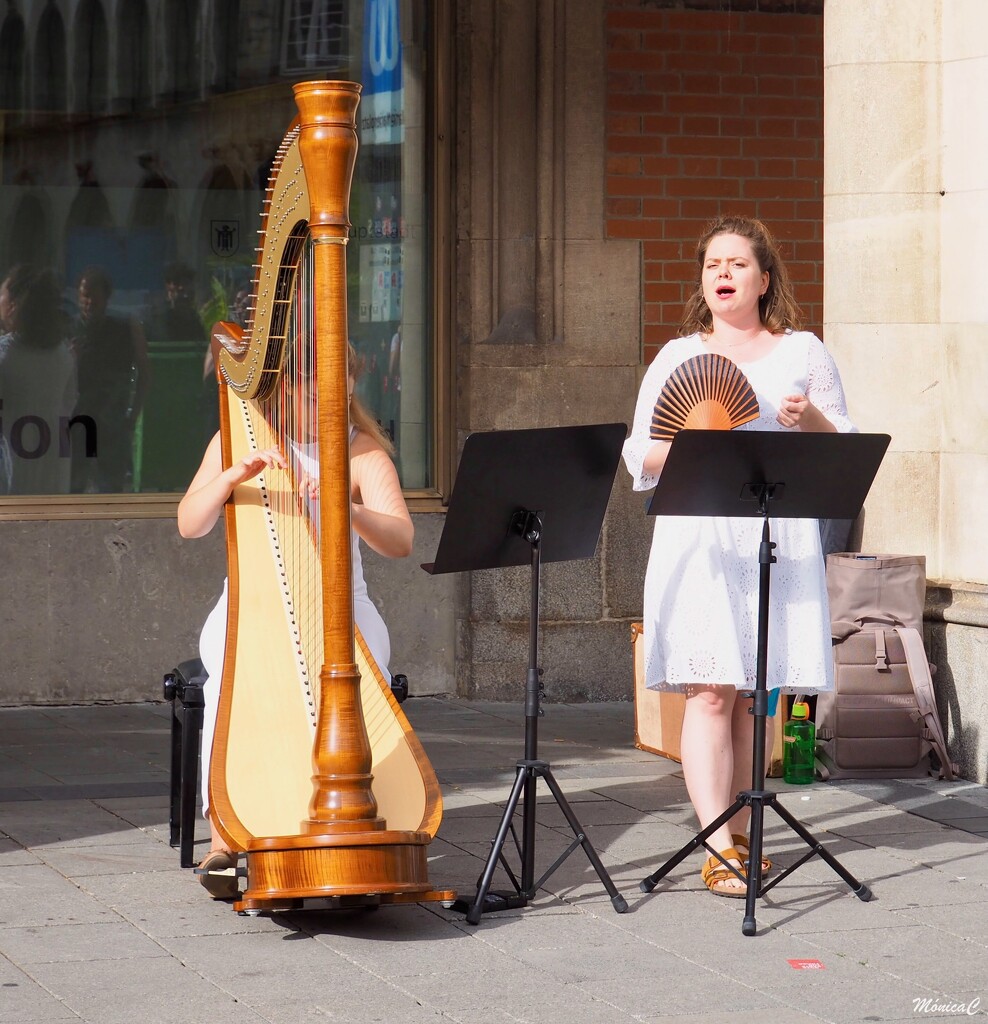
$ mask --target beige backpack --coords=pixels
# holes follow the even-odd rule
[[[832,628],[835,680],[835,691],[818,695],[816,707],[817,763],[821,778],[901,778],[934,775],[953,780],[957,767],[950,762],[934,696],[931,666],[927,659],[921,635],[926,584],[925,557],[836,553],[827,556],[827,580]],[[939,764],[931,765],[931,751]]]

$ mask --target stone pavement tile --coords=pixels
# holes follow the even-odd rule
[[[492,804],[487,804],[482,806],[472,805],[468,812],[458,808],[455,812],[445,814],[436,838],[448,843],[475,842],[481,836],[487,834],[494,838],[505,809]]]
[[[699,829],[699,824],[692,807],[684,791],[680,793],[677,789],[670,796],[665,805],[650,812],[654,817],[661,821],[677,825],[685,828],[691,836],[696,834]],[[676,851],[670,850],[669,855]]]
[[[409,980],[421,979],[399,970],[405,957],[414,954],[415,930],[401,937],[390,934],[390,941],[377,941],[382,965],[361,963],[358,953],[366,953],[374,927],[381,918],[412,908],[387,908],[372,914],[308,915],[325,921],[333,916],[342,936],[314,928],[315,935],[287,930],[281,936],[257,934],[233,937],[216,936],[199,940],[188,948],[175,939],[175,952],[191,971],[205,978],[268,1021],[278,1024],[295,1024],[307,1010],[317,1009],[324,1015],[316,1018],[359,1024],[365,1021],[421,1021],[451,1018],[439,1015],[445,1008],[440,983],[439,1002],[419,999],[408,989]],[[433,950],[428,965],[430,978],[446,979],[463,954],[454,952],[452,946],[469,945],[470,939],[444,925],[450,934],[449,951]],[[471,962],[467,968],[475,991],[483,986],[483,963]],[[345,933],[366,928],[369,941],[362,945]]]
[[[988,809],[972,801],[959,797],[948,797],[950,798],[935,799],[925,804],[914,803],[909,812],[918,816],[942,822],[952,822],[959,819],[984,818],[988,813]]]
[[[37,849],[40,858],[66,878],[76,879],[91,875],[123,873],[127,874],[168,870],[177,866],[175,851],[145,835],[145,841],[95,846],[89,845],[76,847],[65,845],[43,847]],[[145,834],[137,832],[138,836]]]
[[[748,1010],[761,1009],[766,1015],[779,1005],[773,997],[723,975],[697,966],[681,956],[656,948],[648,958],[647,966],[622,979],[598,978],[576,985],[580,990],[633,1016],[641,1016],[659,1011],[667,1015],[676,1014],[686,1015],[703,1010]]]
[[[787,785],[782,779],[774,778],[766,780],[766,789],[776,794],[779,802],[792,814],[801,820],[815,813],[833,813],[839,810],[854,808],[877,809],[885,806],[864,795],[859,794],[851,790],[837,788],[830,784],[817,783],[807,786]]]
[[[267,1019],[240,1003],[233,994],[225,992],[187,967],[173,956],[149,959],[37,964],[31,967],[31,976],[88,1024],[133,1024],[137,1018],[149,1024],[161,1022],[188,1024],[260,1024]]]
[[[443,784],[443,820],[440,826],[440,835],[444,831],[448,818],[454,814],[467,815],[473,812],[477,814],[487,814],[493,803],[493,799],[480,799],[473,789]],[[507,783],[509,793],[513,779],[509,779]],[[503,793],[499,792],[497,796],[503,798]]]
[[[862,1021],[954,1021],[974,1017],[984,1017],[983,1000],[980,1006],[975,1005],[977,994],[962,992],[957,995],[940,992],[912,983],[891,983],[875,977],[846,984],[830,984],[827,975],[832,963],[827,962],[825,971],[812,971],[812,976],[789,987],[787,996],[793,1006],[817,1015],[830,1024],[858,1024]],[[958,1007],[948,1016],[941,1016],[935,1008],[948,1008],[952,1005]]]
[[[78,1023],[78,1016],[24,971],[0,956],[0,1024],[49,1024],[56,1021],[69,1020]]]
[[[168,777],[166,773],[143,762],[118,761],[101,766],[93,763],[86,764],[92,771],[80,772],[71,752],[67,752],[63,763],[50,770],[54,781],[72,794],[70,798],[110,796],[140,787],[146,792],[167,793]],[[51,792],[44,792],[45,798],[51,798]]]
[[[596,799],[574,800],[571,795],[563,793],[580,824],[586,827],[605,825],[632,825],[642,820],[643,812],[624,804],[603,798],[595,793]],[[569,830],[568,822],[560,806],[554,802],[545,806],[539,805],[537,816],[539,823],[557,829]]]
[[[942,780],[926,777],[918,779],[908,780],[910,786],[917,790],[944,797],[959,797],[979,804],[984,808],[988,809],[988,789],[979,783],[963,779],[956,779],[949,782]]]
[[[553,772],[559,782],[586,779],[601,780],[624,779],[631,781],[662,778],[674,773],[670,772],[656,761],[642,761],[638,762],[621,759],[616,759],[612,762],[589,761],[583,764],[574,764],[552,765]]]
[[[26,764],[23,759],[10,757],[7,753],[8,748],[4,747],[4,752],[0,752],[0,792],[10,789],[28,789],[32,786],[43,786],[50,785],[53,781],[52,777],[31,766],[29,760]],[[18,798],[24,798],[29,794],[23,793],[17,793]]]
[[[872,890],[875,902],[887,910],[907,906],[927,906],[950,905],[973,900],[981,902],[986,888],[976,880],[964,880],[951,873],[910,860],[896,850],[860,847],[839,854],[838,859],[842,866]],[[849,892],[837,874],[821,860],[814,858],[781,883],[773,892],[781,896],[784,890],[795,883],[816,885],[823,889]],[[777,858],[773,849],[772,854],[780,865],[794,861],[794,853],[783,852]]]
[[[509,797],[516,775],[515,770],[491,771],[479,771],[475,768],[458,772],[436,772],[444,794],[444,805],[446,792],[464,793],[478,804],[505,802]]]
[[[0,928],[43,926],[52,923],[91,923],[117,920],[112,912],[90,898],[72,883],[42,864],[5,866],[0,874]]]
[[[543,826],[537,823],[535,830],[535,850],[534,855],[536,864],[548,866],[559,855],[564,851],[570,840],[560,832]],[[478,832],[474,841],[465,838],[454,843],[460,850],[471,854],[478,859],[477,870],[482,871],[491,849],[496,830],[496,824],[485,837],[484,832]],[[515,868],[518,864],[518,857],[509,833],[503,849],[510,864]],[[522,821],[520,814],[515,822],[515,829],[520,841]]]
[[[854,959],[903,982],[935,991],[954,990],[960,991],[971,987],[972,971],[985,963],[984,946],[961,938],[914,924],[904,925],[881,932],[836,930],[816,933],[813,940],[819,947]]]
[[[3,711],[5,731],[12,741],[23,734],[28,735],[33,733],[48,734],[52,729],[52,720],[48,709],[37,707],[4,707]]]
[[[631,1024],[629,1013],[613,1002],[577,985],[565,985],[509,956],[491,950],[481,974],[454,964],[445,973],[402,978],[402,988],[414,999],[441,1010],[454,1020],[471,1024],[578,1024]]]
[[[776,1018],[763,1009],[740,1012],[730,1011],[712,1011],[708,1012],[700,1008],[686,1017],[680,1014],[669,1016],[661,1012],[657,1015],[644,1015],[636,1019],[645,1024],[683,1024],[684,1019],[690,1024],[773,1024],[777,1020],[786,1024],[820,1024],[821,1018],[818,1014],[808,1015],[789,1008],[784,1009],[784,1015]]]
[[[904,860],[933,867],[956,876],[988,883],[988,839],[944,827],[940,831],[891,835],[855,836],[858,842],[875,846],[880,846]]]
[[[976,902],[974,897],[960,905],[946,907],[942,906],[924,907],[903,907],[898,912],[901,918],[962,938],[986,948],[981,954],[986,984],[985,999],[988,1000],[988,891],[982,891],[982,898],[980,902]]]
[[[0,834],[0,868],[15,865],[34,865],[40,863],[39,858],[32,852],[10,839]]]
[[[810,937],[819,932],[830,930],[856,930],[869,931],[909,924],[892,908],[884,908],[878,900],[864,902],[857,898],[844,883],[834,876],[834,884],[817,885],[794,875],[757,901],[755,915],[759,931],[769,928],[779,930],[791,935],[802,935]]]
[[[680,804],[687,799],[684,780],[678,775],[664,775],[653,779],[629,781],[610,780],[605,784],[595,785],[593,790],[597,795],[643,812],[661,811],[672,804]]]
[[[863,1021],[896,1021],[908,1017],[925,1020],[925,1015],[912,1014],[912,1000],[913,996],[932,997],[936,994],[931,990],[917,985],[907,986],[856,963],[846,963],[824,952],[814,956],[824,964],[823,970],[793,970],[785,985],[771,991],[794,1010],[816,1015],[829,1024],[859,1024]]]
[[[101,798],[93,801],[98,806],[131,825],[142,830],[168,844],[168,798],[163,797],[152,797]],[[208,827],[203,820],[201,833],[203,838],[208,837]],[[176,847],[174,854],[176,861],[179,855]]]
[[[371,976],[393,979],[430,974],[444,974],[454,962],[458,969],[476,971],[480,976],[491,953],[490,939],[502,930],[488,918],[476,927],[465,924],[463,916],[434,912],[429,905],[400,907],[383,907],[375,913],[328,912],[282,915],[283,922],[298,929],[294,939],[313,938],[327,953],[332,952]],[[507,931],[516,931],[525,926],[525,919],[516,919]]]
[[[237,914],[228,901],[210,899],[191,871],[169,871],[128,875],[122,874],[88,876],[79,880],[79,887],[91,897],[90,901],[111,911],[115,920],[125,920],[153,939],[160,941],[166,938],[180,937],[191,939],[200,936],[262,932],[279,932],[284,930],[268,916],[248,917]]]
[[[132,828],[129,823],[87,801],[63,800],[0,803],[0,819],[4,833],[23,846],[30,848],[63,844],[75,846],[84,845],[100,845],[108,843],[142,843],[147,838]]]
[[[866,809],[857,808],[827,815],[811,816],[801,822],[811,832],[822,830],[846,837],[889,835],[913,832],[933,833],[943,828],[940,823],[890,807],[872,804]]]
[[[859,875],[873,891],[878,902],[884,907],[891,909],[903,909],[944,907],[949,912],[952,907],[973,901],[980,902],[986,898],[986,889],[976,883],[968,882],[921,865],[910,865],[900,873],[871,877]]]
[[[23,967],[38,963],[127,959],[165,956],[169,955],[162,947],[139,932],[131,925],[116,919],[93,924],[89,923],[67,924],[58,923],[22,928],[0,928],[0,952],[12,962]]]

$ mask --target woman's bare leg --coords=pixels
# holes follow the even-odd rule
[[[725,811],[735,799],[734,776],[733,718],[737,695],[735,688],[726,686],[697,686],[688,687],[682,730],[681,753],[684,775],[689,795],[701,827],[705,828]],[[709,837],[708,843],[715,850],[725,850],[733,845],[730,824],[725,824]],[[743,887],[741,882],[735,879],[738,888]]]
[[[732,718],[732,744],[734,755],[734,773],[732,781],[733,792],[732,799],[741,791],[751,789],[753,781],[752,774],[753,762],[754,716],[749,713],[752,703],[752,699],[739,697],[736,701]],[[750,806],[744,806],[732,818],[729,824],[730,831],[735,834],[747,835],[750,818]],[[767,770],[773,744],[773,734],[774,718],[766,718],[765,753],[765,765]]]

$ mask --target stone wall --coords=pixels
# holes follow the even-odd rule
[[[988,377],[988,294],[971,271],[972,255],[988,227],[988,145],[984,132],[972,128],[988,120],[988,38],[983,31],[985,10],[979,0],[830,0],[826,8],[825,330],[842,371],[852,414],[863,430],[891,433],[892,443],[866,506],[861,542],[865,550],[925,554],[932,583],[928,599],[931,658],[939,667],[935,683],[953,757],[962,762],[968,777],[988,782],[988,746],[984,673],[988,601],[988,546],[984,542],[984,510],[988,497],[988,439],[984,382]]]

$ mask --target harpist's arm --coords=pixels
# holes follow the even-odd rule
[[[179,503],[177,514],[179,533],[186,538],[198,538],[208,534],[216,522],[224,505],[237,485],[260,474],[266,467],[276,465],[285,468],[286,463],[280,452],[274,449],[253,452],[228,469],[223,471],[220,435],[216,433],[208,445],[201,464],[186,493]]]
[[[351,458],[351,482],[355,499],[352,505],[352,528],[376,552],[387,557],[404,557],[411,553],[414,536],[414,527],[402,494],[399,480],[393,462],[384,450],[375,445],[366,447],[358,442],[364,435],[358,435]]]

